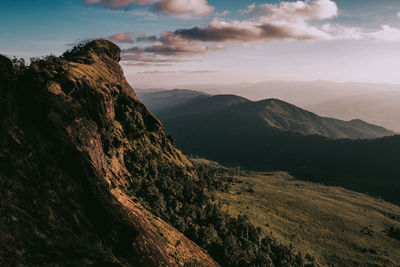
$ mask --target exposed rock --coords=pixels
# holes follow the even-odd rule
[[[137,174],[127,170],[126,163],[142,171],[151,169],[149,162],[162,166],[166,165],[184,169],[188,176],[197,179],[190,162],[172,144],[165,134],[161,124],[136,97],[133,90],[126,81],[118,61],[120,49],[114,44],[104,40],[97,40],[71,51],[60,58],[51,57],[33,62],[25,71],[13,72],[11,62],[0,56],[0,137],[0,265],[11,265],[23,264],[30,265],[66,264],[83,265],[127,265],[160,266],[192,265],[211,266],[217,265],[203,250],[172,227],[142,207],[130,192],[131,184]]]

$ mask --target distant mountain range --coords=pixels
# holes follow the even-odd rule
[[[326,184],[342,186],[362,192],[368,192],[400,204],[400,159],[397,154],[400,149],[400,136],[382,136],[394,134],[389,130],[357,120],[347,122],[328,118],[324,118],[285,102],[275,99],[271,99],[253,102],[241,97],[229,95],[219,96],[197,97],[170,108],[155,112],[166,128],[167,134],[174,136],[177,146],[187,154],[198,155],[231,166],[241,166],[245,168],[259,170],[285,170],[293,173],[296,177]],[[378,139],[367,139],[357,140],[361,138],[374,138]]]
[[[137,96],[145,103],[152,112],[157,112],[174,106],[180,104],[184,103],[189,100],[190,100],[199,96],[207,96],[209,95],[198,91],[180,89],[176,89],[174,90],[140,90],[136,92]]]
[[[375,124],[381,125],[396,132],[400,132],[400,92],[393,91],[391,92],[376,92],[337,98],[316,104],[307,106],[306,108],[322,116],[330,116],[341,119],[348,120],[356,117]]]
[[[360,120],[343,121],[335,119],[322,117],[280,100],[276,99],[268,99],[260,101],[251,101],[245,98],[234,95],[218,95],[212,96],[189,90],[170,90],[172,91],[157,92],[144,95],[141,100],[168,125],[178,125],[190,121],[194,121],[202,116],[216,118],[221,118],[221,120],[229,120],[233,118],[241,120],[240,124],[245,124],[252,123],[249,127],[256,131],[258,127],[275,129],[276,130],[293,131],[307,135],[320,135],[332,138],[349,138],[353,139],[370,138],[375,138],[392,135],[395,133],[380,126],[369,124]]]
[[[202,92],[213,95],[220,94],[232,94],[244,97],[254,101],[272,98],[276,98],[290,103],[315,113],[321,116],[331,117],[344,120],[361,119],[369,123],[375,124],[400,133],[400,104],[400,85],[388,84],[356,83],[345,83],[322,81],[264,81],[266,82],[231,84],[227,85],[221,84],[198,84],[177,86],[176,88],[183,88]]]

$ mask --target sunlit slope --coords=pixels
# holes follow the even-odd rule
[[[368,196],[338,187],[330,187],[312,183],[295,180],[286,173],[252,173],[238,177],[239,183],[233,183],[229,193],[219,193],[218,197],[225,202],[225,209],[230,213],[236,215],[245,213],[254,224],[276,237],[284,243],[291,244],[305,255],[308,253],[315,258],[317,263],[322,266],[364,266],[400,266],[400,241],[398,235],[400,227],[400,207],[391,204]]]

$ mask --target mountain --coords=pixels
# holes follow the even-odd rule
[[[174,89],[172,90],[160,90],[156,91],[148,90],[142,90],[138,92],[138,97],[151,111],[155,112],[172,107],[179,104],[183,103],[194,98],[208,96],[207,94],[197,91],[181,89]]]
[[[175,88],[185,88],[213,94],[235,94],[256,101],[271,98],[276,98],[293,104],[322,116],[337,118],[343,120],[361,119],[370,123],[382,126],[388,129],[400,132],[399,110],[400,92],[400,85],[392,84],[358,83],[345,83],[322,81],[266,81],[255,83],[223,84],[198,84],[175,86]]]
[[[27,265],[32,266],[40,265],[155,266],[277,266],[306,266],[312,263],[289,246],[281,244],[253,224],[244,216],[232,216],[222,209],[220,204],[213,196],[216,191],[224,191],[228,186],[228,174],[196,167],[176,148],[160,122],[137,97],[125,78],[119,64],[120,48],[107,40],[96,40],[78,46],[64,53],[61,57],[49,56],[32,60],[28,67],[22,61],[0,58],[0,265],[9,266]]]
[[[189,114],[198,114],[214,112],[227,107],[241,103],[245,102],[249,102],[249,100],[239,96],[233,95],[217,95],[213,96],[200,96],[180,104],[172,106],[172,107],[155,111],[154,112],[158,114],[164,118],[170,117],[174,117],[178,116],[182,114],[188,115]]]
[[[298,178],[330,185],[341,186],[361,192],[366,192],[395,203],[400,203],[400,167],[400,158],[396,156],[400,148],[400,136],[391,136],[375,139],[362,139],[358,140],[344,139],[332,139],[322,135],[333,137],[351,137],[355,138],[366,137],[374,137],[371,133],[378,135],[393,133],[384,129],[358,120],[347,122],[331,119],[323,118],[279,100],[271,99],[257,102],[248,101],[233,105],[211,112],[197,113],[183,112],[172,118],[169,113],[164,117],[161,111],[158,114],[164,125],[168,134],[172,135],[175,139],[177,146],[187,154],[197,155],[230,166],[240,166],[247,169],[268,171],[283,170],[291,172]]]
[[[298,132],[307,135],[320,135],[332,138],[350,138],[354,139],[365,138],[374,138],[386,136],[395,134],[394,132],[387,130],[382,127],[372,125],[360,120],[342,121],[335,119],[322,117],[280,100],[276,99],[268,99],[254,102],[238,96],[232,95],[217,95],[213,96],[196,98],[171,108],[155,112],[167,125],[178,124],[180,120],[190,120],[192,116],[206,114],[228,120],[232,117],[242,120],[238,123],[247,123],[252,122],[255,127],[264,127],[281,130]]]
[[[344,98],[348,96],[360,96],[370,94],[384,94],[392,92],[400,92],[400,85],[386,84],[362,83],[346,83],[325,81],[321,80],[311,81],[287,81],[271,80],[262,82],[230,84],[191,84],[176,86],[174,88],[182,88],[206,92],[213,92],[213,94],[235,94],[255,101],[270,98],[277,98],[287,102],[292,103],[303,108],[318,104],[335,99]]]
[[[313,105],[307,106],[307,109],[323,116],[330,116],[341,119],[348,120],[356,117],[370,122],[376,124],[381,125],[389,129],[392,129],[397,132],[400,132],[400,91],[379,91],[372,93],[367,93],[360,95],[356,95],[337,98]]]
[[[170,144],[159,122],[136,97],[133,91],[124,78],[119,63],[119,47],[105,41],[96,41],[68,54],[63,58],[49,57],[44,60],[37,60],[23,73],[15,73],[8,59],[2,58],[2,99],[0,168],[2,220],[0,224],[2,236],[0,262],[11,265],[26,264],[65,264],[136,265],[141,264],[154,266],[159,265],[172,266],[187,262],[197,262],[204,265],[218,265],[203,250],[176,230],[149,212],[128,193],[129,186],[139,173],[130,171],[134,164],[133,158],[147,157],[150,161],[152,152],[157,162],[186,169],[191,166],[183,155]],[[170,243],[180,239],[181,246],[175,249]],[[147,156],[144,150],[138,152],[137,147],[147,148]]]

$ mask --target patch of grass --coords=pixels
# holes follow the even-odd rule
[[[269,233],[284,244],[292,245],[304,255],[314,257],[318,265],[327,266],[400,266],[400,241],[392,237],[393,230],[388,233],[387,229],[398,229],[400,222],[394,219],[400,215],[400,207],[391,204],[368,196],[338,187],[332,187],[296,180],[286,173],[253,173],[235,177],[241,182],[233,184],[229,192],[218,192],[217,197],[223,201],[225,210],[235,216],[241,214],[247,215],[253,224],[262,228],[264,232]]]

